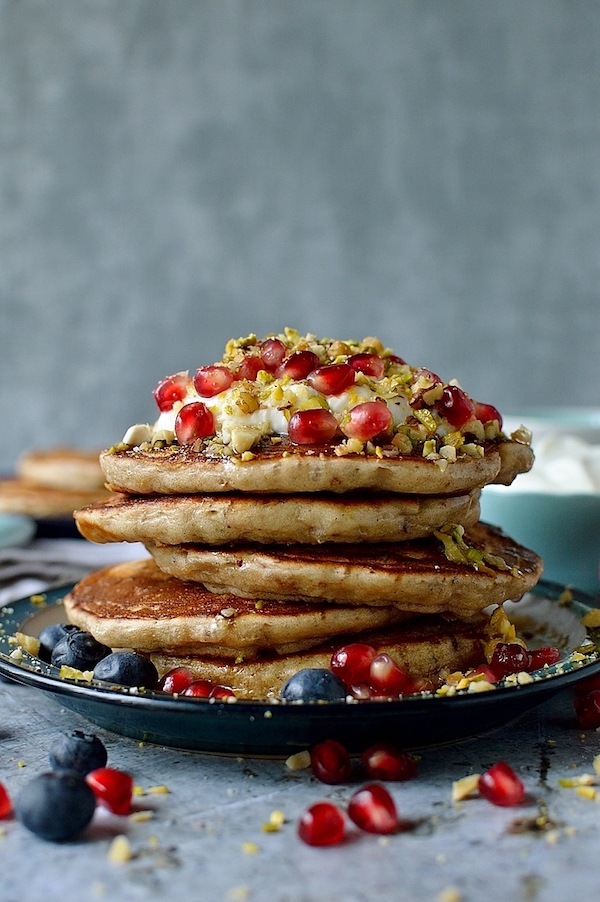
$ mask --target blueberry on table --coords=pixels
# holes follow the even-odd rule
[[[62,640],[66,635],[79,629],[74,624],[66,623],[57,623],[49,625],[40,631],[39,638],[40,646],[38,656],[44,661],[49,663],[51,660],[51,656],[54,649],[58,642]]]
[[[140,653],[122,651],[124,652],[114,652],[101,659],[94,668],[93,674],[95,679],[130,687],[152,689],[156,687],[159,680],[158,671],[150,659]]]
[[[72,773],[47,772],[40,775],[24,786],[15,802],[15,812],[18,819],[28,830],[43,839],[55,842],[62,842],[76,838],[82,832],[92,819],[96,805],[95,795],[82,776]]]
[[[54,648],[51,657],[51,663],[59,667],[65,665],[82,671],[93,670],[99,660],[111,653],[111,648],[100,643],[88,632],[80,630],[74,630],[63,637]]]
[[[108,758],[107,751],[99,737],[94,734],[87,734],[79,730],[75,730],[69,733],[63,733],[50,748],[49,755],[49,760],[53,771],[70,771],[78,774],[82,777],[94,770],[105,766]]]
[[[299,671],[289,678],[280,691],[280,699],[288,701],[344,701],[348,693],[346,686],[332,671],[324,668],[307,668]]]

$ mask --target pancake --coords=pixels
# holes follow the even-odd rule
[[[78,529],[86,539],[96,542],[149,542],[172,545],[194,543],[220,546],[239,542],[320,544],[324,542],[347,543],[398,541],[425,536],[448,523],[474,524],[479,518],[479,490],[467,494],[452,496],[410,496],[372,493],[261,495],[228,494],[153,496],[135,496],[115,494],[108,500],[77,511],[75,517]]]
[[[146,652],[163,651],[175,654],[198,653],[236,658],[242,653],[247,657],[256,656],[261,650],[268,649],[283,653],[313,646],[330,637],[351,631],[356,633],[394,624],[411,616],[392,607],[382,608],[260,601],[213,593],[197,582],[183,582],[161,571],[151,558],[114,565],[94,572],[77,583],[63,601],[70,622],[92,633],[97,640],[111,647],[130,647]]]
[[[29,450],[20,456],[17,465],[17,477],[29,483],[55,489],[78,491],[96,491],[104,488],[104,477],[99,461],[99,451],[91,451],[66,447],[56,447],[54,448]]]
[[[296,672],[305,668],[329,668],[332,652],[346,644],[358,641],[372,645],[381,653],[385,652],[414,679],[426,679],[436,686],[451,672],[464,671],[484,663],[483,643],[486,637],[487,617],[482,617],[470,622],[437,616],[420,617],[409,623],[371,632],[340,637],[332,642],[324,643],[310,650],[288,655],[264,656],[261,660],[234,662],[225,658],[215,659],[197,655],[172,656],[161,652],[150,655],[161,676],[173,667],[184,666],[190,668],[196,679],[207,679],[216,684],[227,686],[241,699],[265,699],[278,697],[283,684]]]
[[[251,459],[243,460],[238,457],[212,456],[209,452],[195,451],[188,446],[171,445],[167,447],[142,450],[138,448],[113,449],[100,453],[100,463],[111,491],[138,494],[183,494],[228,492],[232,491],[286,493],[309,492],[341,492],[363,490],[409,494],[443,495],[469,492],[490,483],[510,484],[519,473],[529,470],[533,462],[533,454],[529,445],[507,441],[486,443],[481,457],[465,453],[443,468],[437,459],[429,460],[421,455],[387,456],[354,454],[337,455],[332,445],[299,449],[265,442],[253,450]]]
[[[18,478],[0,480],[0,512],[24,514],[35,518],[70,517],[76,509],[80,508],[109,497],[109,493],[106,489],[90,490],[50,488]]]
[[[464,539],[474,555],[494,556],[496,563],[476,568],[472,564],[449,560],[441,540],[434,536],[405,542],[355,545],[287,546],[245,546],[215,549],[194,544],[167,546],[145,543],[160,569],[182,579],[200,581],[212,591],[230,593],[241,596],[304,601],[318,600],[349,605],[395,605],[402,610],[417,613],[451,612],[458,616],[469,616],[490,604],[499,604],[508,599],[516,600],[539,581],[543,568],[540,556],[518,544],[494,527],[480,523],[466,530]]]

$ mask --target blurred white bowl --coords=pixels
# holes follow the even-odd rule
[[[595,596],[600,593],[600,410],[589,411],[560,409],[555,411],[537,410],[505,418],[505,430],[509,433],[522,423],[532,431],[536,460],[530,473],[520,475],[511,486],[487,486],[482,492],[481,519],[500,527],[516,541],[537,552],[544,559],[544,578],[569,585]]]

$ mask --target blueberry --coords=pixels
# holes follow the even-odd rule
[[[49,752],[49,760],[53,771],[71,771],[83,776],[92,771],[105,766],[107,762],[107,751],[101,740],[95,734],[87,734],[79,730],[75,730],[69,733],[63,733],[52,746]]]
[[[56,623],[48,626],[41,630],[39,635],[40,647],[38,655],[42,660],[49,663],[51,659],[52,652],[57,643],[69,633],[79,629],[74,624],[66,623]]]
[[[43,839],[55,842],[61,842],[73,839],[79,835],[92,819],[96,805],[96,800],[93,792],[83,777],[73,773],[48,772],[42,774],[35,778],[22,789],[15,802],[15,812],[18,819],[27,829]]]
[[[347,697],[348,691],[344,683],[330,670],[323,668],[307,668],[299,671],[289,678],[280,691],[280,698],[289,701],[343,701]]]
[[[76,630],[66,634],[55,646],[51,656],[51,663],[59,667],[65,665],[82,671],[93,670],[99,660],[111,653],[111,649],[100,643],[88,632],[80,630]]]
[[[159,676],[156,668],[150,659],[140,653],[124,652],[114,652],[105,657],[97,663],[94,669],[94,678],[100,680],[125,686],[151,689],[155,688],[159,680]]]

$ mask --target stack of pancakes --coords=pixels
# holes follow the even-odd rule
[[[78,583],[64,601],[69,619],[110,647],[130,647],[149,655],[162,675],[177,665],[189,667],[196,677],[231,687],[239,698],[273,698],[292,674],[306,667],[328,667],[334,649],[359,641],[389,654],[417,682],[436,687],[449,672],[464,671],[483,663],[490,615],[483,609],[519,598],[538,581],[543,568],[539,557],[479,520],[480,489],[489,482],[508,482],[532,465],[528,444],[505,437],[498,428],[492,439],[479,438],[480,453],[461,452],[445,467],[436,453],[398,453],[389,434],[359,447],[342,448],[344,438],[295,446],[285,434],[261,434],[249,451],[217,453],[213,439],[180,443],[159,423],[149,439],[136,428],[127,441],[101,454],[100,460],[112,497],[75,512],[79,532],[94,542],[143,542],[152,557],[100,570]],[[245,395],[254,388],[253,379],[232,384],[228,404],[242,386]],[[174,405],[175,411],[199,397],[189,390],[187,399]],[[243,355],[257,352],[245,341]]]

